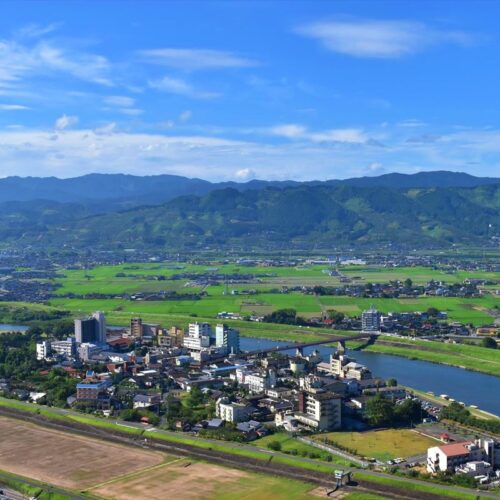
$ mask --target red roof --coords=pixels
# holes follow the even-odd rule
[[[470,440],[465,442],[448,444],[443,446],[439,447],[442,452],[448,457],[456,456],[460,456],[469,454],[469,450],[465,446],[473,443]]]

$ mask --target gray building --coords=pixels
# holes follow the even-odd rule
[[[367,332],[378,332],[380,329],[380,316],[378,311],[372,306],[370,309],[363,311],[361,319],[362,321],[362,331]]]
[[[239,340],[239,331],[231,328],[224,324],[218,324],[216,327],[216,347],[226,347],[229,354],[230,353],[238,353],[240,349]]]

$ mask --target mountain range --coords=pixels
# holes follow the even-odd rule
[[[48,248],[70,247],[83,249],[88,247],[108,249],[140,248],[174,250],[194,250],[206,248],[228,248],[274,250],[290,248],[302,249],[389,245],[416,247],[446,247],[452,244],[476,245],[491,241],[500,222],[500,179],[474,177],[467,174],[441,171],[409,175],[395,174],[344,180],[298,182],[251,181],[247,183],[218,183],[167,175],[146,177],[94,174],[72,179],[40,178],[8,178],[0,180],[0,240],[6,245],[31,245]]]
[[[390,173],[375,177],[366,177],[337,180],[299,182],[290,180],[274,181],[253,180],[244,183],[230,182],[211,183],[207,180],[171,175],[138,176],[122,174],[91,174],[73,178],[62,179],[54,177],[7,177],[0,180],[0,202],[44,200],[66,203],[78,203],[84,205],[92,212],[112,211],[147,204],[161,204],[182,195],[203,195],[218,189],[231,188],[241,191],[260,189],[267,187],[288,187],[325,185],[329,186],[382,187],[398,189],[407,188],[452,187],[475,187],[480,185],[497,183],[499,179],[473,176],[465,173],[440,171],[409,174]]]

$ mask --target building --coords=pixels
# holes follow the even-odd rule
[[[372,306],[371,308],[362,312],[361,320],[362,326],[362,332],[378,332],[380,329],[380,316],[378,311]]]
[[[188,334],[190,337],[197,338],[204,336],[212,337],[212,332],[211,327],[209,323],[200,323],[196,322],[194,323],[189,324]]]
[[[134,337],[138,337],[138,338],[142,337],[142,319],[140,318],[131,318],[130,330],[130,334]]]
[[[432,447],[427,450],[427,471],[431,473],[450,471],[454,472],[456,468],[464,466],[467,462],[487,461],[490,465],[497,466],[500,462],[500,457],[496,454],[500,453],[499,444],[491,439],[480,439],[473,441],[467,441],[448,444],[440,446]]]
[[[36,354],[37,360],[44,360],[50,357],[51,351],[51,345],[49,341],[45,340],[36,344]]]
[[[230,402],[226,396],[225,398],[219,398],[216,403],[216,416],[225,421],[237,423],[238,422],[243,422],[247,420],[249,415],[248,407],[246,405],[239,403]]]
[[[51,350],[56,353],[67,357],[71,357],[75,355],[76,349],[76,345],[75,338],[71,337],[68,337],[67,340],[61,341],[55,341],[51,342]]]
[[[341,397],[332,392],[319,389],[313,389],[308,391],[303,391],[299,393],[299,406],[298,411],[295,415],[295,419],[308,427],[318,431],[332,431],[341,427]]]
[[[78,348],[78,356],[82,361],[87,362],[95,355],[99,354],[102,350],[101,347],[91,343],[81,343]]]
[[[244,373],[242,383],[248,385],[249,391],[257,394],[264,393],[267,389],[272,388],[276,386],[276,375],[275,371],[271,369],[263,373],[258,372],[252,373]],[[237,377],[238,375],[238,369],[237,371]]]
[[[99,343],[106,343],[106,323],[105,316],[103,312],[98,311],[93,313],[92,317],[95,321],[96,337],[96,341]]]
[[[99,327],[95,318],[91,317],[92,318],[80,318],[74,320],[74,330],[77,344],[86,343],[98,342],[99,331],[98,330]]]
[[[110,402],[110,398],[107,390],[112,384],[110,380],[100,380],[88,379],[76,385],[77,393],[76,398],[78,402],[85,402],[100,407],[109,407]]]
[[[224,324],[218,324],[216,327],[216,339],[215,343],[216,347],[222,348],[226,348],[228,353],[237,354],[240,349],[240,340],[239,331],[231,328]]]
[[[330,360],[330,373],[338,378],[345,379],[368,380],[373,378],[371,371],[364,365],[356,363],[354,359],[348,357],[345,352],[345,348],[343,343],[339,343],[336,352],[331,355]]]

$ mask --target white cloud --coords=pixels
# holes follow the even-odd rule
[[[77,124],[79,120],[77,116],[68,116],[64,114],[56,120],[55,125],[55,129],[58,130],[64,130],[68,128]]]
[[[17,35],[22,38],[38,38],[42,36],[46,35],[58,29],[62,25],[59,23],[54,23],[47,25],[43,26],[35,23],[24,26],[19,31],[18,29]]]
[[[103,99],[105,103],[111,106],[122,107],[133,107],[135,104],[135,100],[132,98],[128,96],[122,96],[115,95],[111,96],[107,96]]]
[[[94,128],[94,133],[98,135],[108,135],[116,132],[117,128],[117,124],[114,122],[112,122],[97,128],[95,130]]]
[[[201,49],[162,48],[139,51],[139,55],[147,62],[184,70],[198,70],[228,68],[235,68],[250,67],[258,65],[256,61],[236,55],[230,52],[215,50]]]
[[[356,57],[381,58],[395,58],[421,51],[430,46],[442,43],[450,43],[458,45],[470,45],[474,38],[469,34],[459,31],[437,30],[418,22],[383,20],[340,20],[338,21],[327,21],[314,23],[299,27],[295,31],[299,34],[316,39],[327,49],[331,51]]]
[[[305,126],[296,124],[286,124],[282,125],[279,125],[266,129],[266,132],[274,135],[291,139],[300,139],[318,143],[325,142],[361,143],[365,143],[369,141],[369,137],[360,129],[354,128],[332,129],[313,132],[308,130]]]
[[[101,85],[109,86],[114,85],[109,76],[111,65],[104,56],[82,52],[56,46],[53,42],[39,41],[33,45],[22,44],[17,41],[9,40],[0,40],[0,87],[5,95],[9,93],[15,94],[22,89],[21,84],[31,77],[41,75],[48,75],[65,74],[77,79]]]
[[[0,104],[0,110],[5,111],[27,110],[31,109],[30,108],[26,106],[17,104]]]
[[[203,135],[178,135],[173,130],[166,133],[136,133],[119,129],[115,123],[105,123],[94,129],[71,128],[76,122],[72,117],[62,116],[56,129],[0,128],[0,164],[4,166],[3,175],[31,175],[68,177],[93,172],[120,172],[141,175],[168,173],[217,180],[247,180],[253,178],[302,180],[353,177],[395,171],[410,173],[415,171],[443,169],[495,176],[500,168],[500,130],[490,129],[469,130],[444,134],[434,142],[409,143],[397,128],[385,129],[387,148],[372,148],[370,141],[358,142],[372,135],[379,137],[376,130],[369,132],[356,128],[330,129],[322,131],[310,131],[302,125],[303,137],[288,137],[283,141],[266,140],[265,135],[271,135],[270,129],[254,128],[254,140],[234,140],[221,135],[236,132],[230,129],[217,131],[218,137]]]
[[[182,122],[186,122],[190,120],[192,116],[192,112],[190,110],[186,110],[186,111],[181,112],[179,116],[179,121]]]
[[[138,108],[118,108],[118,111],[123,114],[131,116],[137,116],[143,113],[144,112],[142,109]]]
[[[199,99],[210,99],[220,97],[219,93],[203,91],[195,88],[188,82],[179,78],[175,78],[166,76],[160,80],[150,81],[149,86],[157,90],[192,98]]]
[[[305,136],[307,130],[304,126],[295,124],[285,124],[281,125],[278,125],[270,128],[269,131],[271,134],[283,137],[290,138],[300,138]]]
[[[315,142],[333,142],[356,143],[365,143],[368,141],[368,137],[366,135],[361,129],[351,128],[345,129],[335,129],[327,130],[320,132],[310,134],[310,138]]]
[[[234,175],[237,180],[241,181],[246,181],[256,177],[255,173],[252,169],[248,168],[242,168],[244,169],[237,170]]]

